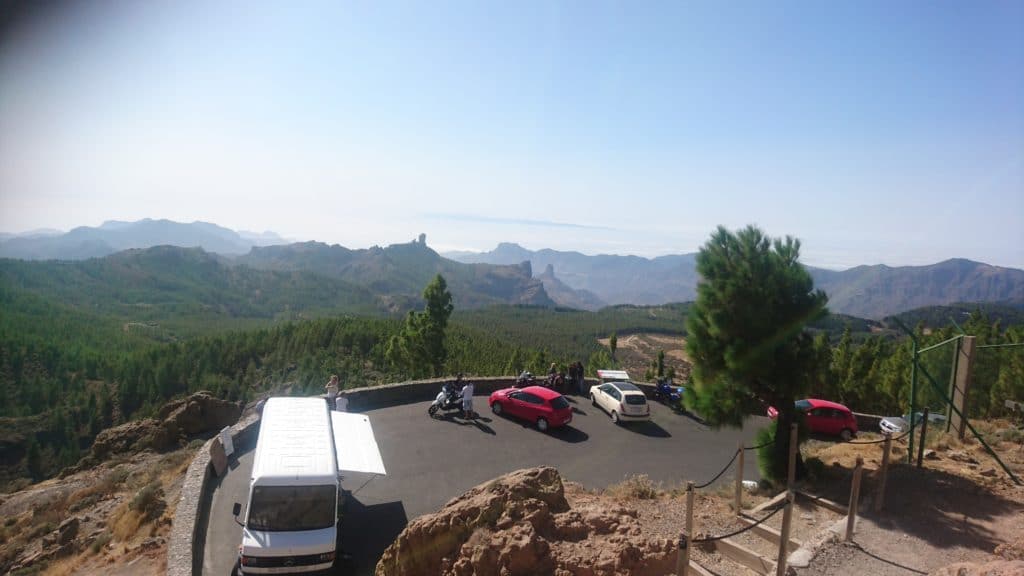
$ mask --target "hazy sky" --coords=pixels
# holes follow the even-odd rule
[[[208,221],[235,229],[272,230],[293,239],[314,239],[355,248],[409,241],[422,231],[433,248],[486,250],[503,240],[541,248],[652,256],[696,251],[718,223],[734,228],[755,222],[772,235],[801,238],[806,263],[836,267],[865,263],[924,264],[956,256],[1024,268],[1024,2],[903,1],[709,2],[283,2],[154,0],[143,2],[60,2],[8,19],[0,31],[0,232],[69,227],[145,217]]]

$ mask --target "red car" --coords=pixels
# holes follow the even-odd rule
[[[810,432],[820,434],[838,436],[845,441],[855,437],[858,431],[856,419],[851,411],[844,405],[826,400],[814,399],[805,399],[794,402],[797,411],[804,413],[807,427]],[[775,407],[769,407],[767,413],[770,418],[775,419],[778,413]]]
[[[568,401],[559,393],[541,386],[529,386],[521,389],[513,388],[508,388],[495,391],[489,396],[489,404],[494,414],[498,415],[506,414],[526,420],[535,424],[539,430],[545,431],[552,427],[560,427],[572,421],[572,408]]]

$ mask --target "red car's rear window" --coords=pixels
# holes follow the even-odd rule
[[[559,396],[550,400],[550,405],[556,410],[560,410],[570,407],[569,403],[563,396]]]

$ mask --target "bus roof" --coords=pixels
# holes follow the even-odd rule
[[[324,400],[318,397],[275,397],[268,400],[263,409],[252,473],[252,483],[259,485],[300,485],[337,484],[337,467],[328,408]]]
[[[597,372],[599,379],[606,381],[610,380],[615,381],[629,381],[630,379],[628,373],[623,370],[598,370]]]

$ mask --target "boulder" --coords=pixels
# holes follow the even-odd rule
[[[69,543],[77,536],[80,523],[79,518],[75,517],[72,517],[65,520],[59,525],[57,542],[62,546],[63,546]]]
[[[111,455],[135,452],[146,449],[161,451],[169,450],[180,446],[190,437],[219,430],[236,422],[241,414],[241,405],[218,399],[208,392],[198,392],[186,398],[168,403],[160,411],[156,419],[150,418],[130,422],[101,431],[95,440],[85,464],[89,466],[107,460]]]
[[[598,510],[571,510],[565,496],[561,477],[553,467],[540,467],[516,471],[475,487],[465,494],[450,501],[437,513],[425,515],[413,520],[384,553],[376,568],[375,576],[453,576],[574,574],[588,576],[634,575],[643,576],[670,573],[674,567],[675,545],[668,539],[644,539],[635,510],[620,507]]]

